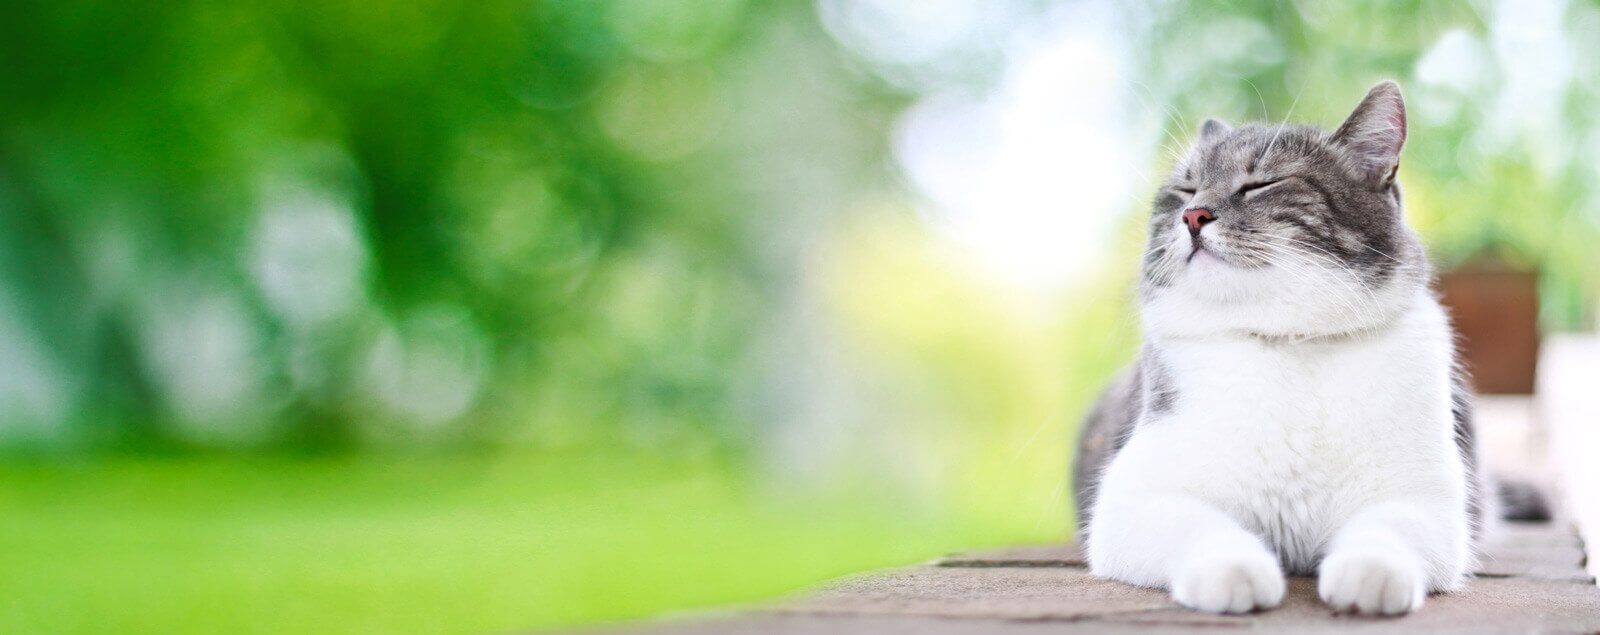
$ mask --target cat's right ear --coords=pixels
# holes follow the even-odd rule
[[[1368,182],[1378,187],[1386,187],[1392,183],[1398,167],[1399,156],[1406,137],[1407,121],[1403,98],[1399,87],[1394,81],[1384,81],[1375,85],[1347,119],[1329,138],[1345,147],[1353,161],[1365,175]]]
[[[1199,137],[1201,141],[1211,141],[1220,137],[1230,132],[1232,128],[1228,124],[1216,119],[1206,119],[1200,127],[1200,133]]]

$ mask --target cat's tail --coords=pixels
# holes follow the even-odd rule
[[[1496,477],[1494,483],[1499,515],[1501,519],[1513,522],[1546,522],[1552,519],[1551,506],[1544,490],[1539,484],[1526,480]]]

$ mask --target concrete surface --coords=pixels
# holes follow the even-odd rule
[[[1241,617],[1194,613],[1173,604],[1164,592],[1098,579],[1088,574],[1074,545],[1049,545],[951,556],[934,563],[846,580],[807,596],[742,612],[655,623],[616,632],[683,634],[775,633],[845,635],[857,633],[1063,633],[1170,632],[1222,628],[1270,632],[1328,632],[1353,630],[1384,633],[1439,632],[1492,633],[1600,633],[1600,589],[1585,571],[1582,545],[1568,524],[1510,525],[1487,546],[1478,575],[1462,592],[1432,596],[1418,613],[1398,618],[1367,618],[1334,614],[1317,599],[1313,578],[1291,578],[1288,598],[1278,609]]]

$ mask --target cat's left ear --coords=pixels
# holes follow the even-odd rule
[[[1231,127],[1227,124],[1217,119],[1211,118],[1204,121],[1200,128],[1200,132],[1199,137],[1201,141],[1208,141],[1222,136],[1231,131]]]
[[[1398,84],[1386,80],[1375,85],[1347,119],[1329,138],[1345,148],[1352,160],[1375,189],[1387,187],[1393,180],[1398,168],[1399,155],[1406,136],[1406,117],[1403,99]]]

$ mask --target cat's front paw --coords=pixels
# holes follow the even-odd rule
[[[1173,577],[1171,589],[1173,599],[1183,605],[1197,610],[1218,613],[1242,613],[1275,607],[1282,601],[1285,593],[1285,581],[1275,559],[1263,551],[1211,555],[1198,558],[1181,567]]]
[[[1419,564],[1406,554],[1383,549],[1338,551],[1325,558],[1320,567],[1318,587],[1320,598],[1336,611],[1375,615],[1399,615],[1421,608],[1426,594],[1424,575]]]

